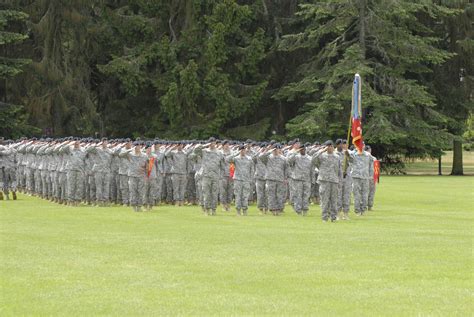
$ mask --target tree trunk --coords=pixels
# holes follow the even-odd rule
[[[453,162],[451,175],[463,175],[463,171],[462,150],[462,141],[456,138],[453,142]]]
[[[361,56],[362,60],[365,60],[366,56],[366,36],[365,31],[366,33],[366,27],[365,22],[366,24],[366,0],[359,0],[359,20],[360,18],[359,25],[359,43],[361,51]]]
[[[438,158],[438,175],[440,175],[441,177],[442,173],[442,157],[441,154]]]

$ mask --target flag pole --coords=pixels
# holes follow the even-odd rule
[[[346,146],[349,146],[350,137],[351,133],[352,117],[353,107],[353,103],[354,101],[352,97],[351,108],[350,111],[348,128],[347,135],[347,141]],[[344,155],[343,166],[343,175],[344,179],[347,175],[348,161],[348,155],[345,151]],[[352,86],[352,96],[354,95],[354,86]]]

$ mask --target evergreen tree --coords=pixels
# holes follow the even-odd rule
[[[443,127],[448,131],[454,135],[452,144],[453,148],[453,160],[452,175],[463,175],[462,152],[462,148],[463,134],[467,128],[468,116],[473,113],[474,107],[474,101],[472,93],[474,90],[474,45],[472,23],[474,19],[474,4],[466,0],[464,1],[443,1],[457,13],[445,16],[437,21],[433,21],[432,28],[438,35],[443,40],[439,42],[440,47],[455,55],[446,62],[434,68],[434,73],[426,79],[430,84],[431,91],[436,96],[437,110],[444,114],[446,118]]]
[[[304,28],[299,32],[283,36],[280,46],[280,50],[291,51],[300,50],[308,52],[308,59],[302,63],[292,82],[281,89],[275,96],[278,100],[297,100],[304,104],[299,115],[287,123],[288,135],[320,138],[345,136],[350,112],[352,80],[355,73],[361,74],[363,81],[362,103],[365,117],[364,136],[367,143],[376,145],[375,152],[380,156],[404,155],[409,156],[437,155],[450,136],[439,127],[446,118],[435,109],[435,98],[424,85],[421,76],[448,59],[452,55],[436,46],[438,39],[422,21],[423,16],[438,18],[452,13],[448,8],[425,1],[415,1],[337,0],[333,1],[315,1],[301,5],[297,15],[304,23]]]
[[[27,124],[27,115],[22,106],[11,104],[8,91],[9,80],[24,71],[25,67],[32,61],[25,58],[18,58],[14,51],[15,46],[27,39],[28,35],[23,33],[24,23],[28,16],[26,13],[12,9],[4,4],[0,8],[0,79],[2,82],[0,86],[0,94],[3,98],[0,101],[0,135],[7,137],[17,137],[24,133],[31,133],[35,129]]]

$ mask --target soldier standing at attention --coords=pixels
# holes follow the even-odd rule
[[[341,180],[338,186],[338,203],[337,208],[340,215],[340,219],[349,220],[349,216],[348,215],[350,207],[350,201],[352,189],[352,185],[351,168],[352,167],[348,166],[346,173]],[[347,150],[347,140],[338,139],[336,142],[337,151],[336,151],[341,161],[341,166],[343,163],[345,155],[345,150]],[[350,162],[347,163],[350,165]]]
[[[234,189],[233,191],[233,180],[230,175],[230,163],[226,164],[222,175],[221,176],[219,187],[219,196],[220,202],[224,210],[225,211],[229,211],[230,205],[232,201]],[[231,151],[227,140],[222,141],[222,153],[224,157],[232,156],[233,154]]]
[[[225,160],[229,163],[235,163],[234,184],[234,188],[235,202],[237,213],[240,217],[242,211],[243,215],[247,215],[249,197],[251,193],[251,188],[252,178],[254,171],[254,164],[252,158],[246,154],[246,147],[243,145],[239,145],[239,154],[235,156],[230,156]]]
[[[315,163],[316,159],[307,154],[305,146],[296,143],[288,155],[288,159],[289,165],[293,167],[292,178],[293,178],[290,189],[291,195],[293,201],[292,205],[295,211],[299,215],[306,216],[309,208],[309,201],[311,193],[311,182],[312,172],[315,167]]]
[[[369,175],[370,179],[368,180],[369,184],[368,189],[368,201],[367,208],[369,211],[372,210],[373,205],[374,201],[375,192],[376,188],[375,184],[376,180],[374,178],[374,170],[375,172],[374,164],[377,159],[371,153],[371,148],[368,144],[365,148],[365,151],[370,155],[373,168],[369,171]]]
[[[82,148],[79,140],[72,141],[72,145],[66,146],[60,150],[64,153],[68,155],[66,156],[67,162],[66,166],[67,176],[67,192],[68,204],[71,206],[78,206],[83,197],[84,184],[85,176],[84,172],[85,164],[85,159],[87,154]]]
[[[364,151],[358,152],[357,150],[349,152],[349,161],[351,162],[352,166],[353,193],[354,197],[354,207],[356,215],[360,216],[364,214],[367,208],[368,201],[369,183],[370,175],[373,174],[373,161],[371,156],[368,152]]]
[[[337,217],[338,186],[338,184],[342,176],[342,169],[340,160],[337,154],[334,153],[333,141],[329,140],[324,143],[325,147],[315,153],[316,163],[319,169],[318,181],[320,194],[322,213],[322,220],[327,222],[330,217],[332,222],[336,221]]]
[[[204,204],[205,215],[215,215],[216,213],[219,189],[219,180],[224,171],[225,165],[223,154],[216,147],[216,138],[210,138],[209,143],[203,146],[201,145],[197,146],[194,150],[195,155],[201,156],[202,180],[202,192]]]
[[[174,203],[178,206],[184,206],[184,197],[186,188],[187,174],[187,169],[188,153],[182,150],[184,146],[182,142],[178,142],[178,143],[168,149],[165,153],[165,157],[168,161],[170,165],[170,171],[173,188],[172,192],[173,194],[173,199]]]
[[[286,186],[288,170],[288,163],[286,158],[282,155],[281,144],[275,143],[272,150],[261,154],[259,158],[266,164],[266,185],[269,209],[276,217],[283,211],[287,194]]]
[[[267,146],[267,143],[262,143],[262,147],[258,152],[254,153],[253,157],[255,168],[255,180],[256,186],[257,202],[257,206],[261,213],[267,213],[268,209],[268,203],[266,187],[266,181],[265,177],[266,173],[266,164],[258,157],[263,149],[263,148]]]
[[[157,188],[158,184],[156,180],[158,176],[158,161],[156,156],[152,150],[152,143],[146,145],[146,157],[147,157],[145,173],[144,190],[144,211],[151,211],[155,204],[155,200],[157,192]]]
[[[129,170],[128,168],[129,186],[130,204],[134,211],[138,212],[142,211],[141,206],[142,208],[144,197],[144,187],[147,163],[149,158],[141,151],[141,142],[136,140],[133,144],[135,148],[124,151],[118,155],[121,157],[127,157],[129,160]]]
[[[3,186],[0,186],[0,196],[2,200],[4,196],[1,196],[2,189],[4,194],[7,201],[9,198],[9,190],[12,190],[12,194],[13,200],[16,200],[16,179],[15,150],[8,144],[5,146],[0,145],[0,184],[4,183]]]
[[[164,159],[165,161],[164,151],[161,150],[159,143],[159,141],[155,141],[153,147],[153,154],[157,163],[157,176],[155,180],[156,182],[156,191],[154,195],[155,200],[154,205],[158,205],[161,203],[162,193],[165,175],[164,170]]]
[[[124,145],[116,150],[116,154],[119,158],[119,168],[120,188],[122,200],[122,205],[129,205],[129,184],[128,180],[129,180],[128,174],[129,164],[129,159],[127,155],[120,155],[126,152],[131,149],[132,145],[130,139],[126,139]]]
[[[95,189],[96,191],[95,196],[98,206],[106,206],[109,201],[111,173],[111,168],[113,151],[108,148],[108,143],[106,138],[103,138],[100,144],[95,146],[93,145],[87,148],[86,152],[95,154],[93,158],[92,167],[93,179],[95,183]]]

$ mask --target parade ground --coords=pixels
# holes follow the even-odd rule
[[[366,316],[371,315],[448,315],[469,316],[473,310],[473,177],[425,176],[383,176],[377,188],[374,210],[359,218],[352,213],[349,221],[323,223],[320,218],[320,206],[312,205],[308,217],[298,217],[288,205],[281,217],[260,215],[253,205],[248,217],[237,217],[234,212],[224,213],[219,209],[216,217],[205,217],[198,207],[159,206],[151,212],[135,213],[127,207],[68,207],[20,194],[17,201],[0,201],[0,315],[5,316],[34,315],[90,316],[97,315],[338,315]]]

